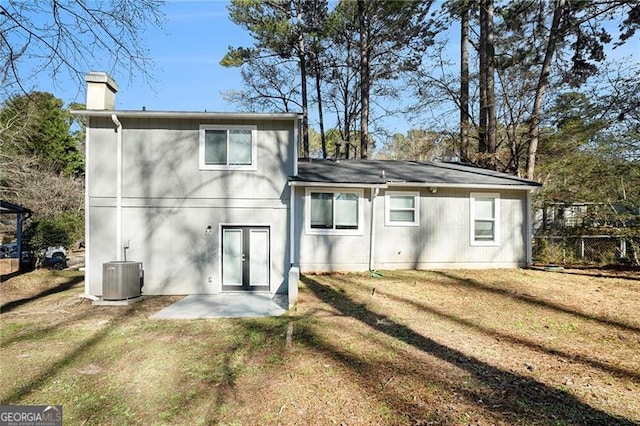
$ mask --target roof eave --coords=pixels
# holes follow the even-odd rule
[[[70,110],[73,115],[92,117],[103,117],[108,118],[115,114],[119,117],[126,118],[172,118],[195,119],[234,119],[257,120],[300,120],[303,115],[296,113],[254,113],[232,112],[180,111],[144,111],[138,110],[134,111],[130,110],[88,110]]]
[[[307,181],[293,180],[289,182],[289,186],[302,187],[328,187],[351,188],[386,188],[388,184],[384,183],[363,183],[341,182],[329,182]]]
[[[474,184],[452,183],[405,182],[391,181],[380,183],[376,183],[364,182],[360,183],[354,182],[338,182],[316,181],[310,181],[292,180],[289,182],[290,186],[311,187],[334,187],[357,188],[371,188],[409,187],[427,187],[450,188],[488,189],[495,189],[528,190],[538,190],[542,185],[512,184]]]
[[[422,182],[388,182],[388,186],[419,187],[429,187],[452,188],[490,189],[504,189],[531,190],[538,189],[543,185],[534,183],[530,184],[523,183],[505,184],[468,184],[464,183]]]

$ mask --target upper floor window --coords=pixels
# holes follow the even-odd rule
[[[499,245],[500,195],[495,193],[471,193],[470,198],[471,234],[470,232],[471,245]]]
[[[314,234],[340,233],[345,234],[357,234],[361,233],[361,208],[360,204],[362,196],[362,190],[317,190],[308,188],[306,192],[308,204],[307,225],[307,233]]]
[[[420,196],[418,192],[401,192],[387,191],[385,195],[385,225],[390,226],[419,226],[419,214]]]
[[[207,170],[239,169],[244,170],[256,170],[256,150],[257,130],[256,126],[234,126],[200,125],[199,146],[200,169]]]

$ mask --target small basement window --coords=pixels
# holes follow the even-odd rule
[[[419,226],[420,196],[419,192],[401,192],[387,191],[385,195],[385,226]]]
[[[361,206],[362,190],[356,190],[343,191],[335,190],[313,190],[308,188],[306,192],[307,200],[307,219],[306,229],[308,234],[329,234],[333,233],[346,234],[360,234],[361,230],[360,226],[361,220]]]
[[[257,130],[256,126],[231,126],[201,125],[199,135],[199,166],[201,170],[223,170],[227,169],[256,170],[256,150]]]
[[[499,245],[499,229],[500,207],[500,195],[493,193],[470,193],[470,202],[471,230],[470,237],[471,245]]]

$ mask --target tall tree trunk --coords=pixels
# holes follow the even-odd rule
[[[480,5],[480,14],[479,18],[480,24],[479,49],[479,93],[480,97],[479,102],[479,127],[478,131],[479,135],[479,152],[483,154],[487,152],[488,148],[487,133],[487,119],[488,121],[487,106],[488,102],[487,97],[487,26],[488,19],[486,5],[488,0],[481,0]]]
[[[543,63],[538,83],[536,89],[535,98],[530,122],[529,135],[529,145],[527,161],[527,179],[534,179],[535,173],[535,167],[539,137],[539,129],[542,104],[545,92],[548,86],[551,63],[557,46],[557,42],[560,31],[560,25],[562,13],[565,7],[565,0],[554,0],[554,11]]]
[[[322,98],[321,87],[321,67],[316,53],[314,58],[315,64],[316,89],[316,93],[318,104],[318,111],[321,142],[322,156],[324,160],[328,157],[327,153],[326,138],[324,129],[323,114]]]
[[[469,114],[469,54],[468,50],[469,38],[469,4],[465,0],[461,6],[461,68],[460,105],[460,158],[462,162],[469,162],[470,158],[469,151],[469,123],[470,119]]]
[[[495,160],[496,144],[496,113],[495,98],[494,75],[494,56],[493,13],[494,11],[493,0],[481,0],[480,5],[480,100],[480,138],[479,151],[482,153],[488,153],[490,157],[481,159],[484,166],[494,169],[496,168]]]
[[[347,79],[344,85],[344,111],[343,134],[343,140],[345,148],[345,159],[348,159],[348,147],[350,143],[351,137],[351,129],[350,125],[351,119],[351,115],[349,111],[348,101],[350,93],[349,83]],[[347,46],[347,70],[349,70],[351,66],[351,54],[350,43]]]
[[[307,72],[306,68],[307,64],[304,37],[302,30],[299,30],[298,40],[301,81],[302,110],[303,114],[302,121],[302,134],[303,156],[305,158],[309,158],[310,154],[309,139],[308,111],[307,79]],[[300,26],[303,20],[301,8],[298,8],[297,21]]]
[[[486,12],[487,16],[486,21],[486,47],[487,51],[486,58],[486,75],[487,127],[487,150],[490,155],[488,166],[494,170],[497,168],[496,159],[496,131],[497,125],[495,91],[495,83],[494,79],[495,71],[494,30],[494,25],[493,21],[494,13],[494,7],[493,0],[486,0]]]
[[[368,129],[369,111],[370,78],[369,59],[370,50],[367,23],[367,14],[365,0],[358,0],[359,31],[360,41],[360,57],[361,61],[360,66],[361,103],[361,118],[360,149],[360,158],[364,159],[368,159],[368,147],[369,133]]]

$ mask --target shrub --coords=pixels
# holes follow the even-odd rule
[[[25,232],[25,238],[36,251],[50,246],[63,246],[68,248],[74,245],[83,239],[84,235],[84,218],[82,214],[73,212],[67,212],[51,217],[36,218],[30,222]]]

